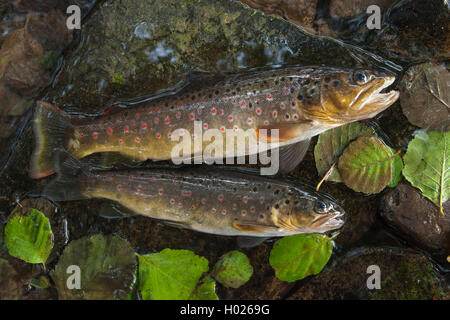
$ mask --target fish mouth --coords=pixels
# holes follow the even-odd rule
[[[386,92],[382,92],[395,82],[396,78],[393,76],[386,76],[381,79],[384,80],[372,87],[371,87],[366,90],[373,90],[373,92],[371,93],[360,107],[360,110],[367,109],[368,111],[359,115],[364,118],[371,118],[377,114],[383,111],[393,104],[399,97],[400,93],[399,91],[393,90]]]
[[[336,211],[333,217],[328,219],[323,225],[323,226],[328,228],[330,230],[337,229],[343,226],[345,222],[344,217],[344,212],[342,211]]]
[[[317,231],[321,232],[325,232],[331,230],[337,229],[342,227],[345,222],[344,219],[344,212],[345,211],[342,210],[338,211],[334,211],[331,217],[329,216],[331,215],[324,215],[314,220],[314,221],[311,225],[312,228],[317,229]]]

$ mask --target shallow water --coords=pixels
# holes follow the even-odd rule
[[[156,95],[172,93],[188,83],[212,74],[222,76],[235,73],[242,73],[255,68],[278,68],[285,65],[325,65],[350,68],[369,67],[389,71],[400,79],[409,66],[426,61],[445,61],[448,57],[448,33],[424,32],[424,38],[415,38],[416,30],[405,31],[412,22],[404,18],[421,9],[405,1],[385,12],[387,20],[380,31],[364,32],[365,15],[333,17],[339,10],[332,11],[333,1],[317,1],[316,21],[304,29],[314,33],[327,35],[323,38],[306,32],[300,27],[275,16],[271,16],[235,1],[177,1],[124,1],[104,0],[97,3],[83,21],[81,30],[75,33],[73,42],[64,50],[50,83],[31,98],[47,101],[69,112],[83,115],[100,114],[110,105],[119,102],[132,103]],[[450,253],[450,230],[439,249],[428,249],[394,228],[380,216],[380,203],[389,190],[370,196],[357,193],[342,185],[326,181],[320,189],[334,196],[347,212],[347,222],[335,240],[336,245],[331,260],[321,274],[295,283],[284,283],[276,278],[268,262],[272,241],[268,241],[256,247],[243,250],[257,271],[247,284],[237,290],[218,287],[219,298],[248,299],[369,298],[370,294],[356,280],[347,286],[330,285],[334,276],[343,283],[350,273],[344,269],[353,256],[356,261],[353,273],[364,272],[367,264],[381,264],[390,274],[401,268],[392,261],[420,266],[431,261],[432,268],[418,272],[441,279],[440,287],[447,291],[450,286],[450,265],[446,260]],[[118,235],[130,241],[133,248],[140,253],[156,252],[166,248],[191,250],[213,262],[223,254],[238,247],[234,238],[209,235],[172,227],[142,216],[108,219],[101,212],[106,200],[93,199],[79,201],[55,203],[56,211],[51,213],[58,251],[46,268],[52,269],[67,242],[98,233]],[[27,174],[33,145],[32,114],[29,108],[22,116],[16,118],[7,138],[1,139],[0,216],[2,223],[21,200],[37,198],[43,188],[53,177],[33,181]],[[405,151],[417,128],[408,122],[398,101],[370,122],[378,130],[386,143],[396,150]],[[304,160],[290,176],[315,186],[320,180],[315,165],[313,152],[315,137]],[[280,14],[291,22],[302,22],[289,9],[275,10],[265,1],[242,1],[271,14]],[[11,28],[19,28],[23,22],[23,13],[9,11],[8,20],[0,25],[4,40]],[[448,6],[438,6],[438,1],[429,1],[431,16],[439,21],[448,16]],[[50,288],[45,293],[25,290],[23,298],[56,298],[55,288]],[[319,20],[325,21],[330,31],[326,33],[313,29]],[[38,267],[23,266],[25,273],[40,274]],[[399,42],[392,40],[392,32],[399,36]],[[430,299],[429,291],[421,298]],[[429,21],[425,19],[419,23],[429,25]],[[191,72],[204,73],[200,77]],[[431,33],[435,41],[428,38]]]

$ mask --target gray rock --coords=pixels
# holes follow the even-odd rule
[[[397,230],[408,239],[419,246],[436,251],[444,251],[444,254],[450,255],[450,245],[449,241],[450,231],[450,201],[444,202],[444,216],[441,215],[438,207],[427,199],[423,197],[419,191],[408,184],[403,182],[398,185],[395,189],[389,191],[382,200],[380,208],[380,213],[387,223]]]

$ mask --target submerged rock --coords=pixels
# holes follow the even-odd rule
[[[39,91],[50,84],[51,76],[56,67],[59,56],[64,47],[71,41],[71,32],[66,28],[64,15],[55,11],[47,14],[42,18],[36,15],[29,15],[23,28],[12,31],[4,41],[0,50],[0,121],[2,125],[0,129],[0,138],[6,138],[16,129],[17,117],[22,115],[31,105],[34,97]]]
[[[250,68],[267,66],[276,67],[286,64],[322,64],[352,67],[358,62],[349,54],[352,50],[335,41],[316,38],[305,33],[295,26],[280,19],[267,16],[233,1],[214,1],[210,0],[192,1],[171,0],[167,1],[124,1],[104,1],[84,24],[81,30],[82,39],[79,47],[67,57],[63,68],[55,83],[55,88],[48,93],[48,100],[58,106],[68,105],[75,111],[91,113],[102,111],[107,105],[120,99],[134,99],[160,91],[179,86],[186,81],[187,73],[193,71],[201,71],[211,73],[238,73]],[[360,52],[364,60],[375,62],[373,58]]]
[[[398,231],[411,242],[424,248],[444,253],[444,257],[450,254],[450,219],[448,215],[450,214],[450,203],[448,200],[444,205],[444,216],[440,214],[439,209],[436,205],[421,195],[420,191],[414,188],[407,183],[404,182],[399,184],[396,188],[389,191],[382,200],[380,207],[380,213],[387,223]]]
[[[442,299],[449,290],[442,277],[434,270],[433,266],[426,257],[413,251],[387,247],[380,248],[361,248],[350,251],[345,255],[329,264],[320,274],[313,278],[308,278],[299,283],[299,289],[288,298],[292,300],[299,299],[408,299]],[[368,289],[367,280],[374,273],[367,271],[369,266],[377,266],[380,270],[381,289]]]
[[[300,0],[286,0],[275,3],[270,0],[240,0],[251,6],[262,10],[267,13],[279,15],[296,24],[301,26],[307,31],[317,35],[338,38],[365,48],[402,63],[419,62],[431,59],[441,61],[450,58],[450,34],[449,25],[450,11],[448,2],[440,0],[421,1],[411,0],[338,0],[305,2]],[[374,11],[367,12],[367,8],[374,5],[379,8],[381,16],[379,29],[368,29],[367,24],[368,19]]]

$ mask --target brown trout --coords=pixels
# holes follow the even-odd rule
[[[250,155],[280,147],[280,165],[285,172],[291,170],[300,162],[309,144],[309,138],[329,129],[351,122],[373,117],[396,101],[399,95],[398,91],[380,92],[394,82],[395,77],[379,71],[363,70],[348,70],[326,67],[289,67],[231,77],[195,90],[186,89],[181,92],[131,106],[94,119],[81,119],[70,115],[45,102],[38,103],[34,123],[36,146],[32,159],[31,170],[32,177],[39,178],[54,173],[53,160],[54,150],[63,148],[77,158],[82,158],[97,152],[116,152],[140,161],[149,159],[158,160],[173,159],[172,152],[179,143],[173,136],[174,131],[195,146],[202,133],[209,129],[216,129],[225,141],[228,132],[235,132],[238,136],[252,130],[259,139],[259,144],[232,142],[232,148],[228,148],[217,154],[216,158],[231,158],[237,155]],[[190,151],[187,156],[197,158],[202,156],[209,144],[203,142],[199,149]],[[278,129],[278,136],[269,134],[272,129]],[[200,134],[194,127],[200,121]]]
[[[178,168],[140,169],[109,171],[91,171],[80,167],[79,161],[70,156],[61,161],[58,177],[44,189],[44,196],[56,201],[61,201],[91,198],[103,198],[113,200],[132,211],[145,216],[162,220],[178,226],[206,233],[231,236],[260,237],[275,237],[301,233],[321,233],[339,228],[343,225],[344,211],[331,197],[297,183],[281,181],[252,174],[221,168]]]

